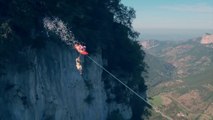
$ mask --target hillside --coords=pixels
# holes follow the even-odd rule
[[[209,120],[213,119],[213,93],[213,49],[210,47],[211,43],[207,44],[202,43],[203,38],[195,38],[197,39],[186,40],[188,41],[178,43],[174,43],[163,41],[158,41],[158,45],[148,49],[144,48],[146,52],[153,55],[157,59],[163,60],[165,62],[169,63],[174,66],[177,74],[175,74],[176,79],[169,81],[164,81],[149,89],[149,95],[153,100],[150,101],[157,106],[162,111],[166,114],[172,117],[176,120],[177,119],[181,119],[185,120],[192,119],[205,120]],[[162,67],[154,67],[153,69],[151,66],[149,71],[153,71],[152,69],[160,71],[165,69]],[[154,113],[151,118],[156,120],[161,117]],[[159,64],[163,64],[160,61]],[[164,77],[167,79],[167,76]]]
[[[153,87],[164,81],[167,81],[175,79],[174,77],[176,76],[175,73],[176,75],[176,70],[174,66],[173,65],[166,62],[160,59],[159,58],[147,53],[145,57],[144,62],[147,64],[148,68],[147,67],[148,71],[146,74],[144,72],[144,76],[146,76],[146,79],[148,87]]]
[[[205,70],[207,66],[211,65],[212,63],[213,54],[213,49],[208,47],[207,46],[199,43],[200,38],[195,38],[197,39],[194,39],[179,43],[174,43],[163,41],[159,41],[159,45],[153,48],[149,49],[144,48],[146,52],[163,60],[175,66],[177,70],[177,74],[179,78],[185,77],[189,75],[196,74],[201,72]]]

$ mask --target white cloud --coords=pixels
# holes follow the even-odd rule
[[[161,9],[168,10],[183,12],[187,12],[202,13],[209,13],[213,14],[213,6],[212,6],[205,4],[195,4],[193,5],[170,5],[160,6]]]

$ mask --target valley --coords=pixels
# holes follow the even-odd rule
[[[142,41],[141,43],[146,53],[145,61],[148,67],[148,71],[146,75],[147,77],[146,81],[148,86],[148,95],[150,98],[150,102],[156,106],[162,112],[176,120],[190,120],[194,119],[201,120],[213,120],[213,60],[212,35],[205,35],[202,37],[179,42],[150,40]],[[150,118],[156,120],[163,117],[153,112]]]

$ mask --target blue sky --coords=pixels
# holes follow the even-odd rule
[[[135,9],[136,13],[136,18],[133,22],[133,26],[135,29],[140,31],[146,29],[181,29],[202,30],[213,29],[213,0],[121,0],[121,2],[127,6],[133,7]]]
[[[191,29],[195,28],[196,29],[200,29],[213,28],[213,0],[122,0],[122,4],[123,3],[127,6],[133,7],[136,11],[136,15],[137,17],[134,21],[134,26],[136,27],[151,28],[181,28]]]

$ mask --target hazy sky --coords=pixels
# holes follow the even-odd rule
[[[136,13],[136,18],[133,22],[133,26],[137,31],[141,33],[140,38],[141,39],[147,39],[170,40],[184,40],[202,36],[203,34],[208,33],[213,33],[213,0],[121,0],[121,2],[127,6],[133,7],[135,9]]]
[[[133,25],[136,29],[143,28],[157,28],[188,29],[213,29],[213,0],[121,0],[121,2],[125,4],[127,6],[133,7],[136,11],[136,16],[137,16],[133,23]]]

